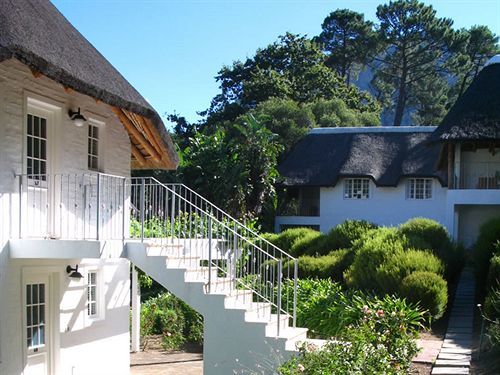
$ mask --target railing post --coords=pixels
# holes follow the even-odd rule
[[[172,192],[171,197],[172,195],[171,202],[171,216],[170,220],[171,232],[171,243],[173,244],[174,239],[175,227],[174,223],[175,215],[174,210],[175,212],[175,192],[176,194],[175,187],[177,185],[173,184],[172,187]]]
[[[281,305],[281,299],[282,289],[281,291],[282,285],[281,286],[282,278],[282,260],[281,258],[278,262],[278,280],[277,293],[277,336],[279,336],[280,332],[280,325]]]
[[[294,282],[293,301],[293,326],[295,329],[296,325],[296,317],[297,297],[297,291],[298,271],[298,259],[294,259]]]
[[[141,177],[141,182],[140,203],[140,210],[141,230],[141,241],[145,240],[144,239],[144,228],[145,222],[144,224],[145,214],[145,179]]]
[[[126,178],[123,178],[122,185],[122,240],[125,240],[126,222],[126,218],[125,220],[126,214],[126,196],[125,198],[126,190]]]
[[[209,267],[208,273],[209,271],[208,278],[208,293],[212,292],[211,291],[211,281],[212,271],[211,273],[212,267],[212,222],[211,217],[208,217],[207,223],[208,225],[208,248],[209,252],[208,257],[208,269]]]
[[[22,200],[23,180],[23,176],[21,175],[19,175],[19,229],[18,227],[19,233],[19,237],[21,240],[22,236]]]
[[[101,175],[97,173],[97,188],[96,207],[96,240],[100,240],[100,181]]]

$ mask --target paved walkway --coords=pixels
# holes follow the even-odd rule
[[[469,374],[472,349],[472,341],[475,289],[475,283],[472,269],[466,267],[462,272],[455,295],[455,298],[448,325],[446,336],[431,374]]]
[[[131,353],[131,375],[203,375],[203,368],[202,353],[192,353],[180,352],[170,353],[154,350],[145,352]]]

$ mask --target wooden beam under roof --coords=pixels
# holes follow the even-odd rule
[[[132,122],[129,118],[120,108],[112,107],[113,112],[115,113],[128,132],[131,137],[132,135],[135,139],[143,148],[154,161],[154,164],[161,164],[161,157],[159,153],[155,149],[152,145],[137,128]],[[144,155],[145,160],[148,155]]]

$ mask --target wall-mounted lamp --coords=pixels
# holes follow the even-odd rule
[[[70,278],[80,279],[84,277],[83,276],[79,271],[78,273],[78,265],[76,265],[73,269],[69,264],[66,268],[66,272],[68,273]]]
[[[85,124],[87,120],[80,112],[80,108],[77,109],[79,110],[75,112],[71,110],[68,111],[68,114],[70,118],[77,127],[81,127]]]

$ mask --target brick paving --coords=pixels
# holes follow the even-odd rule
[[[469,374],[472,349],[473,320],[475,291],[475,283],[473,273],[470,268],[465,268],[462,272],[455,295],[455,299],[448,324],[447,332],[441,349],[432,371],[432,374],[440,375]]]

